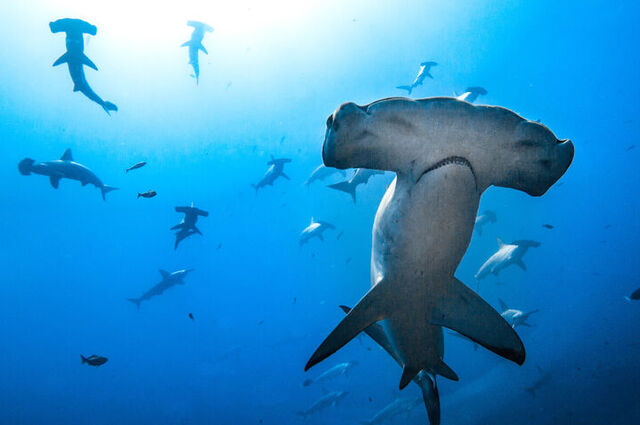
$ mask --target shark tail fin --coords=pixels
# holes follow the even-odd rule
[[[406,90],[408,95],[411,95],[413,87],[411,86],[404,85],[400,86],[396,86],[397,89]]]
[[[433,379],[423,372],[421,378],[418,382],[420,386],[430,425],[440,425],[440,405],[439,396],[435,375]]]
[[[498,298],[498,300],[500,307],[502,311],[503,312],[507,310],[508,310],[508,306],[502,299]]]
[[[106,199],[105,195],[110,192],[116,190],[118,190],[118,188],[109,186],[107,185],[103,185],[101,189],[102,196],[103,200],[107,200]]]
[[[23,175],[30,175],[33,168],[34,160],[29,158],[26,158],[19,162],[18,166],[19,172]]]
[[[327,358],[345,345],[369,326],[387,317],[389,313],[384,307],[384,300],[391,296],[388,282],[381,281],[372,288],[368,292],[327,337],[313,354],[305,366],[305,371],[309,369],[316,364]]]
[[[535,393],[535,389],[531,387],[532,388],[526,388],[525,391],[527,391],[531,396],[531,397],[535,398],[536,394]]]
[[[257,195],[257,193],[259,188],[258,187],[256,184],[251,184],[251,187],[254,188],[254,189]]]
[[[356,185],[348,181],[344,181],[334,184],[328,185],[328,187],[333,189],[342,191],[346,193],[350,194],[355,204],[356,200]]]
[[[504,318],[478,295],[453,276],[448,285],[448,289],[443,296],[434,303],[438,307],[434,309],[430,322],[434,325],[443,326],[458,332],[495,353],[520,365],[524,363],[526,355],[524,345],[517,334]]]
[[[102,105],[103,108],[108,115],[110,115],[110,111],[118,111],[118,107],[113,103],[108,101],[104,101]]]
[[[137,308],[138,312],[140,308],[141,300],[137,298],[127,298],[127,300],[135,304]]]
[[[82,355],[80,355],[81,359],[81,364],[88,363],[88,359],[86,358]]]

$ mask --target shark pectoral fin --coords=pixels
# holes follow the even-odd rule
[[[281,176],[286,179],[289,180],[291,179],[283,172],[281,172]]]
[[[74,85],[73,92],[81,91],[80,90],[80,89],[78,85]]]
[[[198,49],[202,51],[204,53],[208,55],[208,52],[202,44],[201,43],[198,45]]]
[[[169,277],[170,273],[165,270],[161,269],[159,269],[159,273],[160,273],[163,279],[165,279]]]
[[[67,52],[61,56],[54,62],[52,66],[54,67],[60,65],[64,63],[67,63],[70,57],[69,53]]]
[[[324,239],[322,235],[323,234],[318,234],[318,238],[322,241],[324,241]]]
[[[82,64],[90,67],[97,71],[98,69],[97,67],[86,55],[82,54],[81,59],[82,60]]]
[[[525,264],[522,259],[519,259],[516,263],[523,271],[527,271],[526,265]]]
[[[387,302],[391,295],[388,282],[381,281],[370,290],[347,315],[329,335],[322,343],[310,358],[305,367],[305,371],[330,356],[345,345],[370,325],[385,318],[389,313],[387,310]]]
[[[434,300],[434,308],[430,322],[434,325],[443,326],[458,332],[497,354],[520,365],[525,362],[525,349],[518,335],[501,315],[497,313],[494,309],[479,296],[453,276],[447,284],[443,295],[440,299]]]
[[[191,44],[191,40],[187,41],[180,46],[182,47],[186,47],[190,45]]]
[[[53,188],[56,189],[58,188],[60,179],[61,179],[61,176],[56,174],[57,175],[51,175],[50,178],[50,183]]]

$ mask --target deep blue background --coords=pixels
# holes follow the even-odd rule
[[[539,199],[509,189],[488,189],[480,207],[497,211],[499,221],[474,238],[457,276],[475,289],[473,274],[496,248],[495,238],[541,240],[542,246],[526,254],[527,272],[512,268],[482,282],[480,294],[494,306],[499,296],[518,309],[541,309],[531,320],[535,327],[519,329],[529,357],[521,368],[455,338],[446,338],[446,361],[460,376],[459,383],[439,379],[444,424],[536,423],[640,423],[639,306],[622,299],[638,286],[638,161],[640,146],[637,2],[535,1],[415,2],[323,2],[300,6],[286,16],[243,32],[201,4],[163,6],[161,2],[130,12],[122,1],[104,16],[80,2],[3,2],[0,17],[0,179],[2,187],[0,270],[0,422],[10,424],[115,424],[301,423],[296,414],[322,395],[322,386],[301,387],[301,382],[342,361],[359,360],[351,376],[325,384],[325,389],[350,391],[344,403],[306,421],[310,423],[350,424],[368,418],[398,396],[418,396],[417,387],[397,392],[401,369],[384,353],[362,337],[305,375],[304,362],[341,317],[337,304],[355,304],[369,286],[370,231],[377,205],[392,175],[377,176],[358,190],[358,203],[317,183],[306,189],[302,183],[319,163],[325,118],[343,101],[367,102],[404,93],[393,87],[413,81],[419,62],[435,59],[434,77],[412,93],[416,97],[451,95],[470,85],[483,85],[490,93],[479,102],[508,107],[530,119],[540,119],[560,137],[574,140],[576,160],[560,183]],[[84,50],[101,71],[87,70],[87,78],[98,93],[121,109],[110,117],[73,89],[66,68],[50,66],[64,51],[64,36],[50,34],[48,21],[66,16],[87,19],[99,28]],[[64,179],[55,191],[42,176],[21,177],[15,165],[25,156],[41,161],[59,158],[67,147],[109,185],[121,187],[103,202],[97,189]],[[186,49],[178,47],[190,37],[186,19],[201,19],[217,29],[205,37],[199,87],[190,76]],[[124,299],[137,296],[160,280],[158,269],[196,268],[185,284],[142,305],[140,313]],[[204,235],[191,237],[174,252],[171,227],[181,219],[172,207],[192,202],[211,213],[198,224]],[[250,185],[262,177],[270,154],[294,158],[285,168],[290,178],[255,194]],[[297,237],[313,216],[334,223],[345,236],[336,241],[336,231],[299,249]],[[551,373],[551,381],[533,398],[523,390],[538,378],[536,365]],[[80,365],[79,354],[107,355],[109,362],[98,369]],[[410,423],[426,423],[422,406],[410,414]],[[149,165],[126,175],[123,169],[144,159]],[[157,190],[155,199],[135,199],[137,191]]]

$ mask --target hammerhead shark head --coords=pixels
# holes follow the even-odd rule
[[[189,62],[192,66],[194,71],[194,76],[198,85],[199,80],[199,58],[198,54],[200,50],[204,53],[209,54],[202,44],[202,42],[206,32],[213,32],[213,28],[205,23],[190,20],[186,24],[194,28],[190,40],[182,44],[182,47],[189,47],[188,51],[189,53]]]
[[[19,171],[22,175],[38,174],[48,176],[52,187],[56,190],[59,185],[59,181],[64,178],[78,181],[83,185],[91,184],[100,189],[103,200],[106,200],[105,195],[109,192],[117,189],[117,188],[106,185],[87,167],[74,161],[71,150],[67,149],[59,160],[48,161],[39,163],[35,163],[33,159],[27,158],[23,159],[18,165]]]
[[[170,230],[179,230],[176,234],[176,240],[173,248],[176,249],[180,242],[190,236],[196,233],[202,235],[201,231],[195,226],[199,216],[208,217],[209,213],[208,212],[194,207],[194,203],[192,201],[191,206],[178,206],[174,208],[176,212],[185,214],[181,222],[178,224],[170,228]]]
[[[97,27],[85,21],[77,19],[64,18],[49,23],[52,33],[66,32],[66,45],[67,51],[53,63],[54,67],[62,64],[67,63],[70,75],[74,85],[73,92],[79,91],[91,100],[103,107],[106,113],[110,115],[110,111],[118,111],[117,106],[111,102],[105,101],[97,95],[89,85],[86,79],[83,67],[86,65],[98,71],[97,67],[84,53],[84,40],[83,36],[85,33],[94,36],[97,34]]]
[[[469,245],[481,195],[491,185],[517,189],[534,196],[542,196],[565,172],[573,160],[574,148],[569,140],[560,140],[544,125],[527,120],[502,107],[478,106],[451,98],[430,98],[418,100],[388,98],[364,106],[348,103],[341,105],[328,119],[322,153],[325,165],[338,168],[362,168],[393,171],[397,174],[380,203],[373,226],[371,273],[371,288],[321,344],[306,364],[306,370],[330,356],[371,325],[379,322],[403,367],[399,388],[403,388],[422,372],[458,381],[458,376],[443,360],[444,346],[443,327],[456,331],[497,354],[518,364],[524,363],[526,355],[522,342],[508,322],[484,300],[455,277],[456,270]]]

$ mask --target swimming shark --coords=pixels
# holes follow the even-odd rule
[[[474,230],[479,234],[477,235],[482,235],[482,230],[485,225],[489,223],[494,223],[498,220],[495,212],[487,209],[484,213],[480,214],[476,217]]]
[[[194,71],[194,76],[198,85],[199,79],[199,58],[198,54],[200,50],[206,54],[209,54],[202,44],[202,42],[204,37],[207,32],[213,32],[213,28],[205,23],[190,20],[186,24],[194,28],[190,40],[182,44],[181,47],[189,47],[188,51],[189,53],[189,62],[192,66]]]
[[[420,403],[420,399],[404,398],[397,398],[379,411],[369,420],[360,421],[362,425],[376,425],[386,423],[392,420],[401,414],[405,414],[408,416]],[[435,425],[432,421],[431,425]]]
[[[324,165],[342,169],[358,167],[396,172],[396,177],[387,190],[377,211],[372,233],[371,288],[367,293],[318,347],[305,366],[305,371],[327,358],[372,324],[379,322],[403,367],[399,388],[403,388],[422,371],[457,381],[458,376],[443,360],[443,327],[456,331],[491,351],[518,364],[525,362],[525,349],[517,334],[504,318],[479,296],[455,277],[456,270],[469,245],[481,195],[490,186],[513,188],[534,196],[542,196],[565,172],[573,160],[574,148],[570,140],[560,140],[544,125],[527,120],[506,108],[474,105],[451,98],[429,98],[425,99],[387,98],[362,106],[346,102],[329,116],[322,151]]]
[[[344,391],[334,391],[326,394],[314,402],[308,409],[301,411],[297,412],[297,414],[305,419],[309,416],[317,413],[329,407],[335,406],[341,401],[345,398],[348,393]]]
[[[349,180],[329,185],[327,186],[330,188],[342,191],[351,195],[355,204],[356,201],[356,189],[358,185],[362,184],[366,184],[371,177],[378,174],[384,174],[384,172],[376,170],[371,170],[360,168],[355,171],[355,173]]]
[[[143,294],[137,298],[128,298],[127,300],[135,304],[139,311],[139,309],[142,302],[150,299],[155,296],[158,296],[171,287],[184,284],[183,278],[195,269],[186,269],[180,270],[170,273],[161,269],[159,271],[162,277],[161,281]]]
[[[78,181],[83,185],[91,184],[100,189],[103,200],[106,200],[105,194],[119,188],[106,185],[87,167],[74,161],[71,150],[67,149],[59,160],[48,161],[39,163],[35,163],[33,159],[27,158],[23,159],[18,165],[19,172],[23,175],[30,175],[31,173],[48,176],[52,187],[56,190],[59,185],[59,181],[64,178]]]
[[[176,212],[185,214],[180,223],[170,228],[170,230],[179,230],[176,234],[176,240],[174,246],[174,251],[181,241],[196,233],[202,235],[202,232],[196,227],[196,223],[199,217],[208,217],[209,213],[208,212],[194,207],[193,201],[190,206],[178,206],[174,208]]]
[[[469,87],[460,95],[456,97],[458,100],[462,100],[471,103],[475,102],[480,95],[485,95],[488,93],[486,89],[477,86],[475,87]]]
[[[531,315],[539,311],[538,309],[527,312],[526,313],[520,310],[509,308],[505,302],[501,299],[498,299],[502,311],[501,316],[514,328],[520,326],[531,327],[527,320]]]
[[[319,180],[323,180],[332,175],[337,173],[344,177],[346,173],[344,170],[339,170],[331,167],[327,167],[322,164],[315,169],[310,176],[304,183],[305,186],[307,186],[314,182]]]
[[[420,387],[429,420],[431,425],[440,425],[440,405],[436,379],[435,376],[431,376],[423,370],[418,373],[413,379],[413,382]],[[382,348],[402,367],[403,363],[402,359],[396,351],[392,343],[387,336],[383,327],[379,323],[375,323],[364,329],[364,332]],[[351,307],[341,306],[340,307],[346,315],[351,311]]]
[[[332,367],[320,375],[313,379],[307,379],[303,382],[303,386],[306,387],[311,385],[328,381],[340,376],[344,376],[354,367],[358,365],[358,361],[352,361],[350,362],[346,362],[340,363]]]
[[[291,162],[291,159],[287,158],[279,158],[277,159],[271,156],[271,160],[266,163],[270,166],[267,171],[261,180],[256,184],[250,185],[255,189],[256,193],[261,188],[267,186],[273,186],[274,181],[279,177],[282,177],[288,180],[291,180],[284,172],[284,164]]]
[[[540,242],[528,240],[521,240],[515,241],[509,244],[505,243],[499,238],[497,238],[498,247],[498,251],[491,256],[480,268],[476,274],[475,279],[480,280],[491,274],[498,275],[500,271],[511,265],[518,265],[522,270],[527,271],[526,266],[523,261],[523,257],[530,247],[540,247]]]
[[[312,216],[311,222],[301,233],[299,240],[299,245],[301,246],[307,243],[312,238],[316,237],[324,242],[323,234],[325,230],[331,229],[335,229],[335,226],[330,223],[324,221],[316,220]]]
[[[66,45],[67,51],[53,63],[54,67],[62,64],[67,63],[70,75],[74,85],[73,92],[79,91],[91,100],[103,107],[106,113],[110,115],[110,111],[118,111],[117,106],[111,102],[105,101],[97,95],[89,85],[86,79],[83,66],[88,66],[98,71],[97,67],[84,53],[84,34],[89,34],[95,36],[97,33],[97,27],[79,19],[74,19],[64,18],[49,23],[50,29],[52,33],[66,32]]]
[[[531,396],[535,398],[536,392],[541,388],[547,385],[551,379],[551,374],[549,371],[545,372],[540,366],[536,366],[539,373],[539,376],[533,384],[525,388],[525,389]]]
[[[411,95],[413,89],[418,86],[422,85],[425,78],[428,77],[434,79],[430,72],[431,67],[437,66],[437,62],[426,61],[428,62],[422,62],[419,69],[418,73],[415,78],[412,84],[407,86],[408,85],[398,86],[396,87],[397,89],[406,90],[408,95]]]

